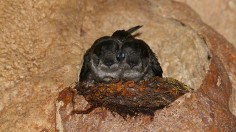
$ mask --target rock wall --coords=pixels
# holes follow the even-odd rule
[[[235,39],[236,31],[236,0],[206,0],[208,1],[200,0],[175,0],[177,1],[185,3],[195,10],[201,17],[203,21],[204,22],[212,27],[222,35],[231,43],[235,46],[236,46],[236,37]]]

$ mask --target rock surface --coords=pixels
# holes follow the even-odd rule
[[[209,0],[205,1],[201,0],[175,0],[177,1],[185,3],[195,10],[201,17],[204,23],[205,22],[211,26],[217,31],[220,33],[230,42],[236,47],[236,22],[236,0]]]
[[[0,1],[0,67],[1,73],[0,80],[1,84],[0,89],[0,131],[54,131],[63,127],[70,127],[74,129],[81,127],[77,121],[80,120],[83,125],[82,130],[97,130],[97,127],[104,130],[111,128],[125,130],[129,129],[134,131],[143,130],[183,130],[195,129],[204,130],[215,130],[219,128],[228,131],[235,129],[235,117],[230,113],[229,108],[236,116],[236,80],[236,49],[229,43],[224,38],[202,22],[199,16],[186,5],[166,0],[157,1],[153,0],[146,1],[140,0],[133,2],[124,1],[119,3],[114,1],[100,0],[95,2],[91,0],[73,0],[69,1],[59,0],[43,1],[13,0],[13,1]],[[77,80],[77,75],[81,65],[83,54],[97,38],[105,35],[109,35],[118,29],[126,29],[139,24],[144,26],[140,31],[140,38],[146,41],[152,48],[159,58],[164,71],[164,75],[175,78],[187,84],[196,90],[196,92],[182,97],[169,108],[157,112],[153,122],[151,122],[144,117],[140,117],[126,121],[119,117],[115,117],[110,113],[103,109],[99,109],[88,115],[77,115],[69,120],[69,124],[62,123],[68,123],[66,119],[60,121],[59,115],[63,116],[63,110],[55,107],[55,103],[58,96],[59,92]],[[233,93],[229,102],[232,85],[233,87]],[[57,125],[56,122],[56,112],[60,110],[61,113],[57,113]],[[178,116],[188,112],[188,116]],[[170,120],[177,121],[173,124]],[[68,106],[67,110],[72,109]],[[81,102],[83,105],[87,102]],[[206,108],[202,111],[200,108]],[[74,124],[70,122],[75,120]]]

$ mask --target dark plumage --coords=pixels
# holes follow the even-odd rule
[[[80,75],[80,82],[85,81],[97,83],[96,82],[102,83],[100,82],[109,82],[114,79],[119,80],[126,80],[124,81],[132,80],[137,82],[143,79],[146,79],[151,77],[156,76],[162,77],[162,69],[155,55],[149,47],[144,41],[135,38],[130,34],[142,27],[140,26],[136,26],[126,31],[124,30],[118,30],[113,33],[112,36],[108,36],[102,37],[95,41],[91,48],[88,50],[84,56],[84,60]]]
[[[147,79],[151,77],[156,76],[162,77],[162,70],[154,54],[149,47],[144,41],[136,39],[134,39],[134,40],[126,42],[121,48],[121,52],[125,54],[125,58],[123,62],[122,63],[121,67],[123,71],[122,70],[121,78],[127,80],[139,81],[145,79]]]

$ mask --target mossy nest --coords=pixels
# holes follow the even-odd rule
[[[136,83],[133,81],[113,81],[109,84],[103,83],[90,84],[86,83],[78,83],[75,87],[77,90],[79,95],[83,95],[92,107],[84,111],[74,111],[74,113],[88,113],[94,108],[100,107],[104,107],[108,109],[113,112],[117,112],[120,116],[126,117],[127,115],[134,116],[140,113],[142,114],[154,116],[154,112],[159,109],[161,109],[168,105],[184,94],[191,91],[192,89],[186,85],[173,78],[169,78],[151,77],[153,78]]]

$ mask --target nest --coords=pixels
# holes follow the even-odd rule
[[[93,108],[100,107],[104,107],[108,109],[113,112],[117,113],[123,117],[126,117],[127,115],[134,116],[140,113],[153,116],[155,111],[169,105],[170,103],[174,101],[179,97],[188,92],[192,90],[191,88],[175,79],[169,78],[151,77],[153,78],[136,83],[133,81],[125,81],[127,82],[119,81],[113,81],[109,84],[101,83],[93,84],[81,83],[77,84],[75,88],[77,89],[79,95],[83,95],[86,100]],[[90,108],[84,111],[77,110],[73,112],[79,114],[84,113],[88,113],[92,110]]]

